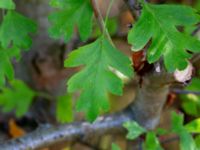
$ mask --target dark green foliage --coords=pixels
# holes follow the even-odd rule
[[[71,38],[74,31],[75,27],[77,27],[81,38],[82,40],[86,40],[90,35],[92,30],[92,20],[93,12],[92,8],[90,4],[90,0],[52,0],[50,4],[54,7],[58,8],[59,10],[52,13],[49,17],[49,21],[50,21],[52,25],[49,29],[49,33],[51,37],[55,38],[59,38],[63,37],[65,41],[69,41]]]
[[[25,49],[27,49],[31,47],[32,41],[30,37],[29,36],[30,33],[32,33],[36,32],[36,23],[31,20],[14,11],[8,11],[6,15],[5,15],[0,27],[0,40],[2,47],[7,48],[11,46],[20,48]]]
[[[184,110],[187,114],[192,115],[198,117],[200,116],[200,96],[195,94],[196,93],[188,93],[190,94],[182,95],[181,96],[181,97],[183,101],[182,102],[182,106]],[[200,91],[200,79],[198,78],[193,78],[191,82],[185,89],[185,90],[189,91],[196,92]]]
[[[33,99],[33,98],[36,94],[35,92],[31,90],[28,86],[21,81],[19,80],[14,80],[10,82],[10,88],[4,87],[5,88],[1,88],[0,99],[0,104],[2,107],[4,112],[9,112],[13,110],[15,110],[17,118],[18,117],[20,117],[26,113]]]

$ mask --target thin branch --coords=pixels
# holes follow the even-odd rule
[[[107,10],[105,21],[105,26],[107,26],[107,23],[111,9],[113,5],[114,0],[111,0]]]
[[[80,122],[64,125],[45,127],[38,128],[38,129],[20,138],[8,141],[9,142],[1,143],[0,150],[32,150],[40,148],[49,146],[50,145],[64,141],[86,140],[89,136],[93,135],[94,136],[99,136],[108,133],[118,132],[123,129],[122,124],[127,121],[131,120],[130,114],[127,113],[129,112],[121,112],[123,113],[119,113],[105,117],[100,117],[92,124],[91,124],[87,122]]]
[[[170,91],[175,93],[178,94],[189,94],[200,95],[200,91],[195,91],[185,90],[173,88],[174,89],[170,89]]]

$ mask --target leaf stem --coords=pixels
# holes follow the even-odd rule
[[[97,20],[102,33],[108,40],[111,44],[114,48],[115,47],[113,42],[107,29],[103,18],[101,14],[100,10],[97,3],[97,0],[91,0],[91,2],[95,16],[95,17]]]
[[[114,0],[111,0],[111,1],[107,10],[105,21],[105,28],[107,25],[107,23],[110,12],[113,5]]]
[[[43,92],[36,92],[36,94],[38,97],[42,97],[48,100],[52,100],[54,97],[51,95],[47,93]]]

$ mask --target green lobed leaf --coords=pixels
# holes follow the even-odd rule
[[[183,115],[180,115],[174,112],[172,114],[172,131],[179,135],[180,139],[180,146],[181,150],[196,150],[196,145],[192,136],[187,130],[188,129],[184,127],[183,123],[184,119],[183,120]]]
[[[181,95],[181,96],[182,101],[183,99],[182,106],[185,112],[191,115],[196,116],[200,116],[200,96],[190,93],[191,94]],[[200,79],[198,78],[193,78],[191,82],[185,89],[185,90],[197,92],[200,91]]]
[[[190,99],[191,100],[182,102],[182,107],[185,112],[190,115],[195,116],[199,116],[200,112],[199,105],[200,107],[200,103],[196,101],[193,101],[193,97],[194,99],[196,96],[194,97],[192,96],[194,95],[190,95],[186,97]]]
[[[7,9],[15,9],[15,3],[11,0],[0,0],[0,8]]]
[[[14,70],[10,60],[11,59],[11,55],[10,57],[8,52],[12,49],[3,49],[1,46],[0,48],[0,61],[1,59],[0,64],[0,87],[4,86],[5,84],[6,79],[11,80],[15,79],[14,78]]]
[[[8,112],[14,110],[15,110],[16,114],[17,117],[21,117],[23,115],[27,112],[30,105],[34,96],[35,96],[35,92],[30,89],[25,83],[19,80],[14,80],[10,82],[10,84],[11,88],[9,88],[5,87],[1,89],[0,98],[0,104],[2,107],[4,112]]]
[[[179,133],[180,139],[180,146],[181,150],[197,150],[196,147],[195,141],[194,140],[191,134],[188,133],[187,130],[183,130],[177,133],[178,135]]]
[[[101,37],[92,43],[82,47],[70,53],[68,59],[65,60],[65,67],[74,67],[82,65],[85,67],[81,71],[77,73],[68,80],[68,88],[69,92],[74,92],[80,90],[81,92],[77,105],[78,111],[82,111],[86,112],[87,118],[90,120],[94,120],[99,113],[107,111],[109,109],[108,92],[116,95],[122,95],[122,91],[123,85],[122,80],[115,75],[111,70],[110,67],[116,69],[126,76],[131,77],[133,73],[131,66],[131,61],[123,53],[119,51],[110,44],[104,37]]]
[[[197,119],[196,119],[185,125],[186,130],[191,133],[200,133],[200,118],[199,118]]]
[[[195,138],[195,142],[198,150],[200,149],[200,135],[197,135]]]
[[[6,48],[10,46],[12,44],[13,47],[24,48],[22,49],[27,49],[31,46],[32,42],[31,38],[29,36],[30,33],[32,33],[36,32],[36,23],[31,20],[14,11],[8,11],[6,15],[4,16],[3,21],[0,27],[0,41],[3,47]]]
[[[142,134],[146,132],[147,131],[136,122],[134,121],[130,121],[132,122],[127,122],[123,124],[123,128],[124,127],[128,130],[128,134],[127,134],[126,138],[131,140],[135,139],[141,135]]]
[[[163,150],[163,149],[160,144],[154,132],[148,132],[146,136],[145,143],[143,145],[144,150]]]
[[[183,126],[184,119],[182,114],[177,114],[176,112],[172,112],[172,131],[177,132],[179,132],[179,130],[182,130]]]
[[[189,6],[169,5],[157,5],[153,4],[143,3],[143,7],[141,16],[135,24],[129,33],[128,38],[128,42],[133,45],[132,50],[137,51],[141,50],[151,39],[151,42],[147,54],[147,58],[149,63],[153,63],[157,61],[162,57],[164,58],[164,63],[168,71],[171,72],[176,69],[183,70],[188,64],[187,60],[192,56],[186,51],[189,50],[192,52],[200,52],[200,42],[193,37],[184,33],[179,32],[177,27],[182,26],[191,26],[196,24],[200,21],[196,11]]]
[[[49,16],[49,20],[52,25],[49,29],[49,32],[50,36],[57,39],[63,37],[65,41],[67,41],[71,38],[75,27],[77,26],[82,40],[86,40],[90,35],[92,30],[92,21],[93,11],[90,2],[90,0],[52,0],[50,4],[54,7],[60,8],[59,9],[59,10],[54,12]]]
[[[112,150],[121,150],[121,148],[117,145],[114,143],[112,143]]]
[[[59,96],[58,99],[56,108],[56,112],[57,120],[62,123],[71,122],[73,121],[73,111],[72,96],[69,94],[67,94],[63,96]]]

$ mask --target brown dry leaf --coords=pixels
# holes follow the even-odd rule
[[[14,119],[10,119],[8,123],[9,127],[9,133],[12,138],[15,138],[20,137],[26,134],[25,130],[24,130],[16,124],[16,123]]]

